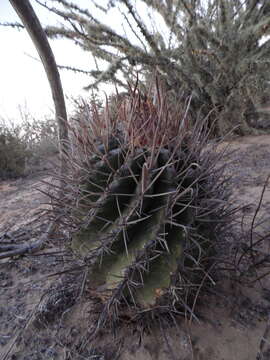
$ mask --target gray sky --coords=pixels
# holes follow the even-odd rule
[[[12,28],[0,27],[0,41],[1,45],[0,68],[0,118],[8,119],[19,120],[19,114],[18,107],[20,106],[24,109],[28,109],[30,113],[37,117],[42,117],[46,114],[53,115],[53,104],[49,85],[41,62],[32,58],[40,59],[26,31],[22,30],[18,31]],[[86,69],[91,69],[91,60],[90,56],[72,43],[66,40],[55,40],[50,42],[58,64],[68,65],[72,65]],[[84,75],[80,75],[67,71],[61,71],[61,77],[65,95],[68,96],[88,95],[82,90],[83,86],[89,85],[90,79]],[[8,0],[0,0],[0,22],[9,22],[20,21],[16,13],[10,4]],[[44,10],[31,1],[42,24],[55,22],[53,15]]]

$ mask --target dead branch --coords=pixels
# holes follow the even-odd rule
[[[24,245],[12,245],[14,244],[6,245],[0,245],[0,259],[1,259],[22,255],[31,254],[36,252],[43,248],[48,238],[52,235],[56,228],[57,224],[57,220],[56,220],[49,223],[46,230],[37,241]]]

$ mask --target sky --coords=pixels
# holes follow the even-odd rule
[[[26,113],[28,112],[37,118],[41,118],[54,115],[54,108],[49,85],[43,66],[29,36],[25,30],[18,31],[16,29],[0,26],[0,42],[1,46],[0,67],[0,118],[8,120],[20,121],[20,109]],[[94,66],[89,55],[71,42],[67,40],[55,40],[50,41],[57,63],[63,65],[71,65],[88,70]],[[90,79],[85,75],[75,74],[69,71],[64,70],[60,74],[64,91],[66,98],[81,96],[87,96],[87,92],[83,90],[83,87],[89,85]],[[7,22],[21,22],[8,0],[0,0],[0,23]],[[31,2],[42,24],[55,23],[56,21],[52,14],[50,14],[32,1]],[[70,109],[71,100],[66,102],[69,109]]]

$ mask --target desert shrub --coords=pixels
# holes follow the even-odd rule
[[[96,69],[85,71],[68,67],[70,70],[86,72],[94,79],[86,89],[93,89],[103,82],[115,83],[126,88],[125,78],[130,82],[136,81],[135,71],[139,71],[143,85],[145,79],[157,74],[167,85],[167,90],[173,92],[176,102],[182,101],[181,94],[193,97],[190,105],[193,123],[196,122],[198,110],[202,115],[202,122],[206,115],[211,114],[209,122],[213,135],[223,135],[231,131],[241,135],[261,132],[260,127],[269,128],[269,117],[261,126],[260,115],[256,109],[269,101],[269,50],[270,8],[268,0],[252,1],[241,0],[237,1],[214,0],[202,1],[177,1],[141,0],[136,2],[129,0],[107,0],[102,6],[95,4],[96,8],[85,9],[69,1],[59,1],[49,5],[44,1],[40,1],[45,7],[64,19],[60,26],[46,26],[46,32],[51,38],[62,37],[71,40],[93,55],[94,59],[100,59]],[[110,28],[104,19],[112,11],[116,11],[117,7],[124,21],[119,23],[119,27]],[[124,22],[125,27],[123,32],[122,26]],[[104,63],[108,65],[105,69]]]
[[[2,119],[0,127],[0,179],[15,178],[44,169],[47,165],[45,164],[48,158],[58,153],[57,140],[57,128],[54,120],[48,119],[44,121],[40,120],[30,119],[29,115],[23,118],[20,122],[16,123],[9,121],[5,121]]]
[[[30,155],[30,154],[27,148],[27,145],[20,136],[20,131],[19,127],[8,127],[3,121],[0,127],[0,179],[13,178],[19,177],[24,175],[26,162]]]
[[[23,140],[27,145],[27,147],[31,155],[28,159],[27,164],[27,172],[36,172],[34,171],[45,169],[47,165],[47,161],[58,153],[58,144],[57,125],[54,119],[48,119],[42,120],[37,120],[33,119],[30,121],[25,120],[22,124],[23,134]]]

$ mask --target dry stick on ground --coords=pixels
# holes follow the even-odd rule
[[[68,152],[68,129],[67,116],[63,91],[59,73],[55,59],[47,38],[45,33],[29,1],[27,0],[10,0],[10,2],[20,18],[28,32],[38,52],[44,67],[50,85],[55,107],[56,119],[58,124],[59,142],[59,146],[61,161],[61,176],[64,172],[66,167],[66,156]],[[28,253],[32,253],[41,249],[45,243],[47,238],[54,232],[56,225],[56,221],[55,221],[48,224],[46,232],[41,236],[39,240],[28,245],[20,246],[19,245],[8,251],[5,251],[0,254],[0,259]]]
[[[1,252],[1,250],[5,250],[5,247],[1,246],[0,247],[0,259],[16,256],[33,253],[39,250],[44,246],[46,241],[55,230],[56,226],[57,226],[56,221],[54,221],[49,223],[46,232],[42,234],[40,238],[36,241],[29,244],[23,245],[6,245],[8,251]]]

